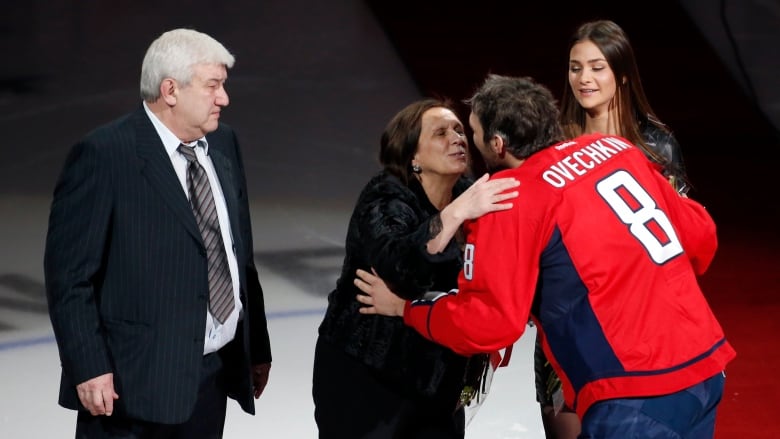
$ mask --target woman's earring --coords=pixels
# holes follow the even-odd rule
[[[419,165],[413,164],[412,167],[412,171],[417,174],[420,174],[422,171],[421,167]]]

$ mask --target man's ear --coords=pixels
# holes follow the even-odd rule
[[[499,157],[503,157],[506,151],[503,138],[498,135],[493,135],[490,141],[490,147],[493,152]]]
[[[178,85],[174,79],[170,78],[165,78],[160,85],[160,94],[162,99],[170,106],[174,106],[177,101],[178,89]]]

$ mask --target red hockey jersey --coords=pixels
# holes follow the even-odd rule
[[[459,292],[428,300],[407,303],[403,319],[425,336],[464,355],[494,351],[514,343],[524,333],[530,314],[541,334],[543,349],[562,381],[566,402],[582,417],[591,404],[604,399],[661,395],[681,390],[719,373],[735,355],[700,288],[696,276],[705,272],[715,254],[717,243],[715,224],[702,205],[679,195],[638,148],[623,138],[588,135],[550,147],[531,156],[518,168],[497,173],[493,177],[514,177],[522,183],[512,209],[489,214],[464,225],[466,232],[464,266],[459,279]]]

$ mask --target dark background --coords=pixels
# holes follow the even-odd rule
[[[778,216],[773,156],[780,142],[780,4],[777,0],[658,0],[643,3],[599,0],[584,2],[545,1],[345,0],[187,1],[5,0],[0,20],[0,131],[4,136],[0,177],[9,180],[0,191],[49,193],[68,147],[90,129],[138,106],[139,63],[150,41],[172,27],[193,27],[215,36],[237,55],[228,85],[232,101],[226,117],[249,147],[258,147],[257,172],[249,181],[265,189],[296,172],[295,182],[274,189],[288,196],[333,199],[351,195],[376,167],[375,146],[383,125],[392,113],[419,94],[466,98],[488,72],[533,76],[559,96],[566,79],[568,37],[581,21],[607,17],[622,25],[633,42],[646,93],[658,116],[673,129],[681,144],[695,190],[690,194],[707,204],[724,227],[772,223]]]
[[[493,1],[467,2],[464,8],[443,0],[419,2],[408,0],[386,1],[368,0],[371,6],[424,94],[438,94],[461,99],[468,96],[488,72],[532,76],[549,87],[558,98],[567,86],[568,38],[581,22],[593,19],[611,19],[623,27],[632,42],[647,96],[655,112],[674,132],[680,142],[694,187],[691,196],[703,200],[724,227],[753,227],[756,222],[769,226],[778,219],[774,155],[780,145],[780,58],[780,2],[742,1],[682,1],[658,0],[651,2],[604,1],[574,2],[552,1]]]

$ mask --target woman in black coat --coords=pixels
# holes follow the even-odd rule
[[[374,270],[396,291],[403,292],[406,299],[416,299],[428,291],[447,291],[457,287],[457,277],[462,261],[457,235],[462,222],[489,212],[512,207],[504,201],[518,194],[502,192],[519,184],[512,179],[488,181],[485,175],[472,185],[464,175],[468,168],[468,145],[463,125],[446,102],[425,98],[404,108],[389,122],[381,138],[380,159],[384,169],[368,182],[358,199],[349,224],[342,272],[335,289],[328,297],[328,308],[320,326],[314,361],[313,396],[320,439],[381,438],[463,438],[465,429],[461,393],[471,372],[484,368],[484,357],[462,357],[448,349],[426,340],[397,318],[360,314],[356,296],[360,291],[352,283],[357,269]]]

